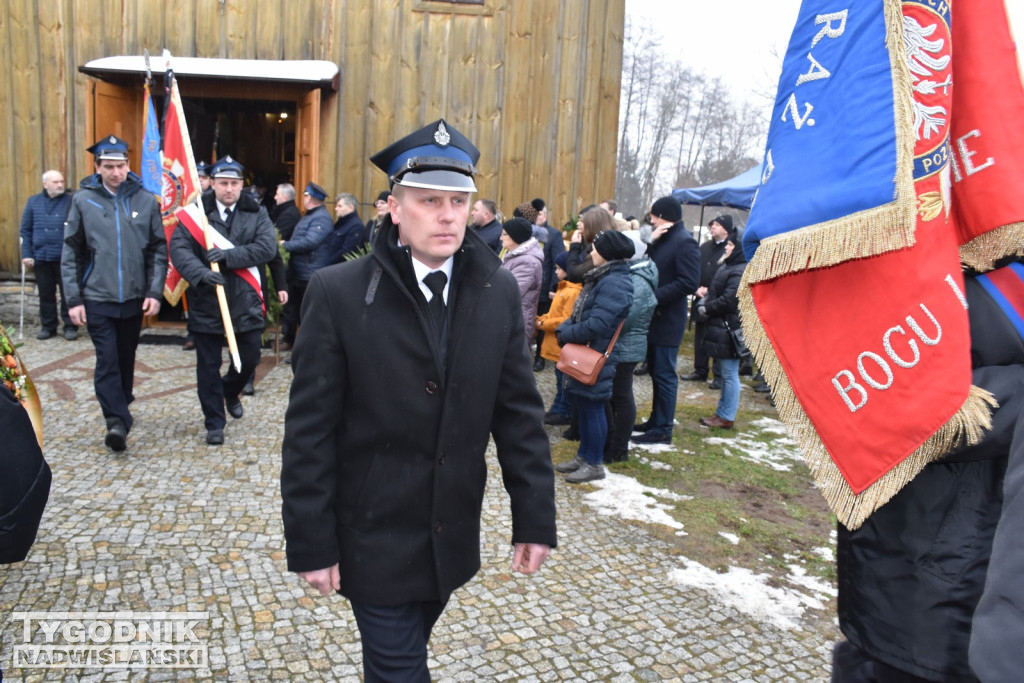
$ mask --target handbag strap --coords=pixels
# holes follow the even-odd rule
[[[604,357],[608,358],[613,349],[625,322],[624,318],[619,324],[617,329],[604,353]]]

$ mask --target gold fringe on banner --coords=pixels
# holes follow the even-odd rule
[[[996,262],[1005,257],[1017,255],[1024,255],[1024,221],[1003,226],[980,235],[969,242],[960,246],[960,258],[963,263],[977,271],[983,273],[993,270]]]
[[[842,524],[851,530],[858,529],[872,513],[887,502],[929,463],[938,459],[960,445],[972,445],[980,441],[985,431],[991,429],[991,412],[998,406],[995,398],[986,390],[973,386],[960,410],[913,453],[860,494],[856,494],[849,486],[796,397],[783,368],[757,314],[749,280],[744,276],[739,289],[740,313],[745,338],[759,368],[771,387],[778,414],[798,444],[816,484],[830,508]]]
[[[804,227],[764,239],[758,246],[756,262],[749,262],[745,276],[752,284],[792,273],[834,265],[853,259],[873,256],[911,246],[915,243],[917,200],[913,172],[915,140],[912,77],[905,57],[902,3],[898,0],[885,0],[883,4],[887,31],[886,44],[891,65],[896,139],[896,168],[894,200],[889,203],[832,220]]]
[[[163,295],[166,301],[172,306],[176,306],[180,300],[181,296],[190,284],[181,277],[173,290],[165,283]]]

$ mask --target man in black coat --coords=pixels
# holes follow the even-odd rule
[[[699,246],[682,224],[682,206],[672,195],[655,200],[650,213],[653,227],[647,254],[658,268],[659,282],[656,291],[657,306],[649,328],[647,361],[653,389],[651,417],[644,423],[636,426],[634,430],[645,432],[632,440],[638,443],[671,443],[672,439],[678,384],[676,365],[679,348],[686,326],[688,309],[687,296],[694,294],[699,285],[701,270]]]
[[[496,219],[497,207],[495,201],[488,199],[479,199],[474,203],[471,214],[476,233],[497,255],[502,249],[501,240],[502,224]]]
[[[213,181],[213,195],[204,195],[202,202],[209,226],[212,247],[208,249],[201,224],[180,222],[172,236],[170,245],[173,263],[190,284],[188,329],[195,343],[197,355],[197,392],[203,413],[207,444],[218,445],[224,443],[225,409],[234,419],[240,419],[244,412],[239,395],[260,360],[261,337],[265,324],[265,303],[262,292],[263,267],[278,253],[274,230],[266,211],[251,195],[242,192],[242,165],[228,156],[215,163],[211,170]],[[217,294],[217,286],[224,287],[241,363],[240,372],[232,364],[224,378],[220,374],[225,332]],[[211,263],[220,263],[221,272],[213,272]]]
[[[292,360],[294,376],[285,422],[281,482],[288,569],[299,573],[324,596],[336,590],[350,600],[362,638],[365,680],[428,680],[426,642],[451,593],[479,571],[480,514],[487,472],[485,450],[492,435],[512,511],[513,570],[536,572],[556,543],[553,474],[547,438],[542,425],[544,408],[533,378],[516,281],[481,240],[465,227],[478,150],[442,119],[396,142],[370,158],[394,184],[388,214],[367,257],[317,270],[310,282]]]
[[[708,227],[710,238],[700,245],[700,285],[696,295],[698,299],[704,297],[719,266],[720,259],[724,256],[726,240],[733,229],[733,220],[731,215],[723,214],[712,220]],[[707,381],[710,369],[710,360],[702,347],[707,327],[707,322],[695,321],[694,371],[680,378],[689,381]],[[721,388],[720,380],[716,378],[711,388]]]
[[[281,238],[285,240],[290,239],[302,215],[295,202],[296,194],[295,187],[287,182],[278,185],[274,198],[276,203],[273,215],[273,222]]]

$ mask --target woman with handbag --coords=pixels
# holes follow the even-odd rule
[[[633,295],[628,260],[634,253],[633,241],[621,233],[611,230],[595,236],[591,257],[595,268],[587,272],[571,317],[556,329],[556,335],[564,350],[566,344],[585,345],[608,357],[591,385],[569,376],[566,389],[576,408],[579,421],[580,443],[575,457],[570,461],[556,465],[556,471],[567,473],[566,482],[578,483],[605,478],[603,452],[608,430],[605,407],[612,394],[617,354],[613,342],[632,305]]]
[[[751,354],[742,341],[742,329],[740,324],[737,292],[746,264],[739,233],[735,231],[727,237],[724,255],[709,287],[700,287],[696,293],[701,298],[697,306],[697,320],[706,324],[704,349],[708,357],[715,359],[715,368],[719,368],[723,383],[721,395],[714,416],[700,418],[701,425],[728,429],[733,427],[738,407],[740,387],[739,376],[740,357]]]

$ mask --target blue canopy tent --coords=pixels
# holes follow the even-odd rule
[[[728,180],[695,188],[682,188],[673,190],[672,195],[685,205],[698,205],[702,207],[700,224],[703,225],[704,206],[723,206],[733,208],[749,210],[755,193],[760,183],[761,175],[761,164],[752,168]]]

